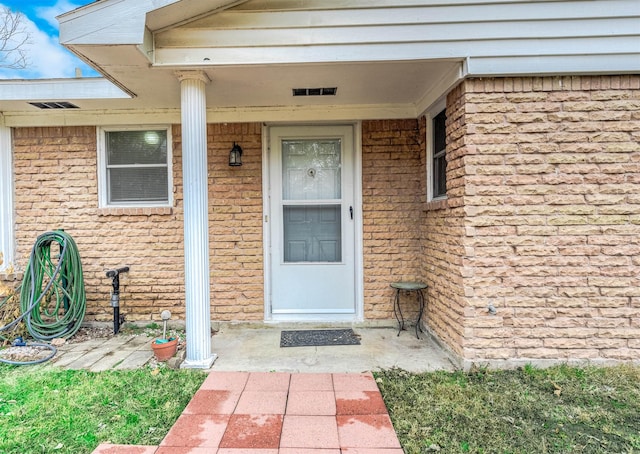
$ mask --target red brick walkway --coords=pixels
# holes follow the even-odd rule
[[[94,454],[330,454],[399,454],[403,453],[374,378],[371,374],[308,374],[211,372],[159,446],[131,446],[102,444],[95,450]]]

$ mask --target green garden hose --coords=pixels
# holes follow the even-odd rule
[[[34,244],[21,287],[20,298],[20,307],[29,333],[37,340],[50,340],[56,338],[68,338],[77,332],[83,320],[86,308],[86,297],[81,262],[77,247],[71,236],[60,230],[45,233],[39,236]],[[59,251],[51,251],[54,244],[59,246]],[[51,255],[60,252],[56,257]]]
[[[23,319],[28,331],[36,340],[50,340],[56,338],[68,338],[77,332],[83,320],[86,308],[86,299],[81,262],[76,244],[71,236],[60,230],[42,234],[37,239],[33,247],[20,289],[20,309],[22,314],[16,320],[0,328],[0,332],[8,330],[16,326]],[[20,336],[14,341],[13,346],[38,347],[50,350],[49,356],[31,361],[14,361],[0,357],[0,362],[15,365],[37,364],[51,359],[57,351],[53,345],[41,343],[25,343]],[[58,255],[53,257],[51,247],[54,242],[58,244]]]

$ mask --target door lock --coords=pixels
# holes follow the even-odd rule
[[[351,220],[353,220],[353,208],[351,205],[349,209],[350,215]]]

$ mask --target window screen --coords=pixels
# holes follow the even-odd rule
[[[167,203],[169,199],[169,191],[167,135],[167,130],[134,130],[130,131],[105,131],[107,187],[107,204],[160,203]]]
[[[437,197],[446,195],[446,169],[447,165],[446,160],[446,114],[444,110],[433,118],[433,155],[432,164],[433,186],[433,197]]]

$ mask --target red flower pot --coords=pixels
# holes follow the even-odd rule
[[[152,349],[157,360],[160,361],[166,361],[175,355],[177,348],[178,340],[176,337],[175,339],[171,339],[167,342],[161,343],[157,343],[157,340],[154,340],[151,344]]]

